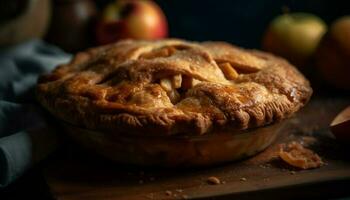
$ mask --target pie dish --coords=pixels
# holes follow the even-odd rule
[[[306,104],[312,93],[309,83],[295,68],[285,60],[270,54],[255,50],[246,50],[224,42],[192,42],[176,39],[167,39],[156,41],[126,40],[105,46],[93,48],[77,54],[70,63],[59,66],[50,73],[40,76],[37,87],[37,96],[39,101],[45,108],[62,122],[71,136],[84,145],[94,149],[108,157],[129,163],[128,158],[137,164],[170,164],[146,158],[133,160],[129,158],[146,150],[127,152],[123,159],[116,158],[111,144],[106,150],[106,143],[130,138],[129,143],[161,139],[160,144],[180,138],[186,138],[187,142],[195,138],[211,140],[216,137],[240,135],[255,132],[260,129],[279,126],[282,120],[289,117]],[[209,164],[235,159],[243,156],[244,152],[237,156],[211,161],[192,162],[194,165]],[[256,146],[256,151],[263,150],[272,140]],[[183,142],[161,151],[173,151],[176,146],[180,147]],[[150,141],[146,149],[153,149]],[[274,138],[276,134],[271,134],[267,137]],[[80,134],[84,129],[87,134]]]

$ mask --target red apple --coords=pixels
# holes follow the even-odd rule
[[[96,36],[97,34],[97,42],[100,44],[104,44],[114,42],[121,39],[131,38],[136,39],[155,39],[167,37],[168,31],[167,21],[165,16],[161,9],[155,2],[148,0],[120,0],[110,4],[103,10],[103,15],[97,25]]]
[[[322,77],[325,81],[334,86],[341,89],[345,89],[350,90],[350,31],[350,16],[345,16],[335,21],[331,26],[329,32],[325,35],[320,44],[316,52],[315,57],[316,66]]]
[[[275,18],[270,24],[263,38],[263,49],[284,57],[294,64],[298,66],[302,66],[306,64],[314,52],[318,45],[327,28],[324,22],[318,17],[314,15],[306,13],[292,13],[288,14],[284,14]]]

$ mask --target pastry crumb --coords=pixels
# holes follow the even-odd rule
[[[240,178],[240,181],[246,181],[248,180],[244,177]]]
[[[271,168],[271,164],[267,163],[265,164],[260,164],[259,167],[264,169]]]
[[[212,177],[208,177],[207,182],[212,185],[217,185],[221,183],[220,179],[214,176],[210,176]]]
[[[149,193],[151,194],[146,195],[147,198],[152,199],[154,198],[154,194],[153,193]]]
[[[301,139],[301,144],[305,146],[309,146],[314,144],[318,141],[317,140],[315,137],[309,136],[302,136]]]
[[[318,168],[325,164],[324,163],[321,158],[315,153],[311,150],[304,147],[299,143],[295,142],[292,142],[288,144],[289,145],[284,144],[280,146],[279,155],[281,159],[290,165],[301,169],[307,169]]]
[[[172,192],[168,190],[166,192],[165,190],[165,194],[168,196],[171,196],[172,194]]]
[[[190,197],[187,195],[182,195],[183,200],[184,199],[188,199]]]
[[[177,192],[182,193],[184,191],[181,189],[176,189]]]

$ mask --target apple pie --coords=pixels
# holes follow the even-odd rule
[[[37,87],[37,96],[40,103],[69,129],[70,134],[86,146],[90,146],[105,155],[109,154],[117,160],[131,160],[132,164],[150,162],[142,154],[152,153],[152,163],[170,162],[171,159],[204,164],[234,159],[233,155],[221,156],[217,154],[225,154],[223,145],[230,137],[276,125],[282,120],[290,116],[306,104],[312,93],[309,83],[293,66],[283,59],[257,50],[246,50],[224,42],[192,42],[174,39],[155,41],[126,40],[78,53],[70,63],[59,66],[50,73],[40,76]],[[197,144],[187,148],[188,139],[207,137],[207,141],[215,141],[202,153]],[[252,146],[260,140],[256,138],[241,150],[239,145],[226,150],[242,155],[249,151],[256,152]],[[262,134],[260,147],[272,142],[267,135]],[[212,137],[224,137],[225,139],[216,140]],[[188,158],[178,159],[179,154]],[[177,141],[180,137],[187,140]],[[157,155],[162,155],[163,162]]]

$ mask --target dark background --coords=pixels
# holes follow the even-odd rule
[[[350,1],[328,0],[191,0],[156,0],[163,10],[168,19],[170,31],[170,37],[177,37],[192,40],[221,40],[228,41],[241,46],[251,48],[259,48],[261,43],[261,39],[266,28],[271,20],[278,15],[282,14],[282,7],[288,7],[291,12],[307,12],[315,14],[322,18],[328,25],[337,18],[344,15],[350,14]]]
[[[282,8],[287,8],[291,12],[306,12],[315,14],[324,20],[328,25],[337,18],[350,14],[350,0],[155,0],[163,10],[168,20],[170,31],[170,37],[177,37],[192,40],[196,40],[200,41],[207,40],[224,40],[248,48],[259,48],[261,43],[261,39],[270,21],[278,15],[282,14]],[[28,4],[28,0],[0,0],[0,27],[5,22],[18,16]],[[100,11],[108,3],[116,0],[90,0],[96,3]],[[52,0],[53,4],[57,4],[89,1],[87,0]]]

